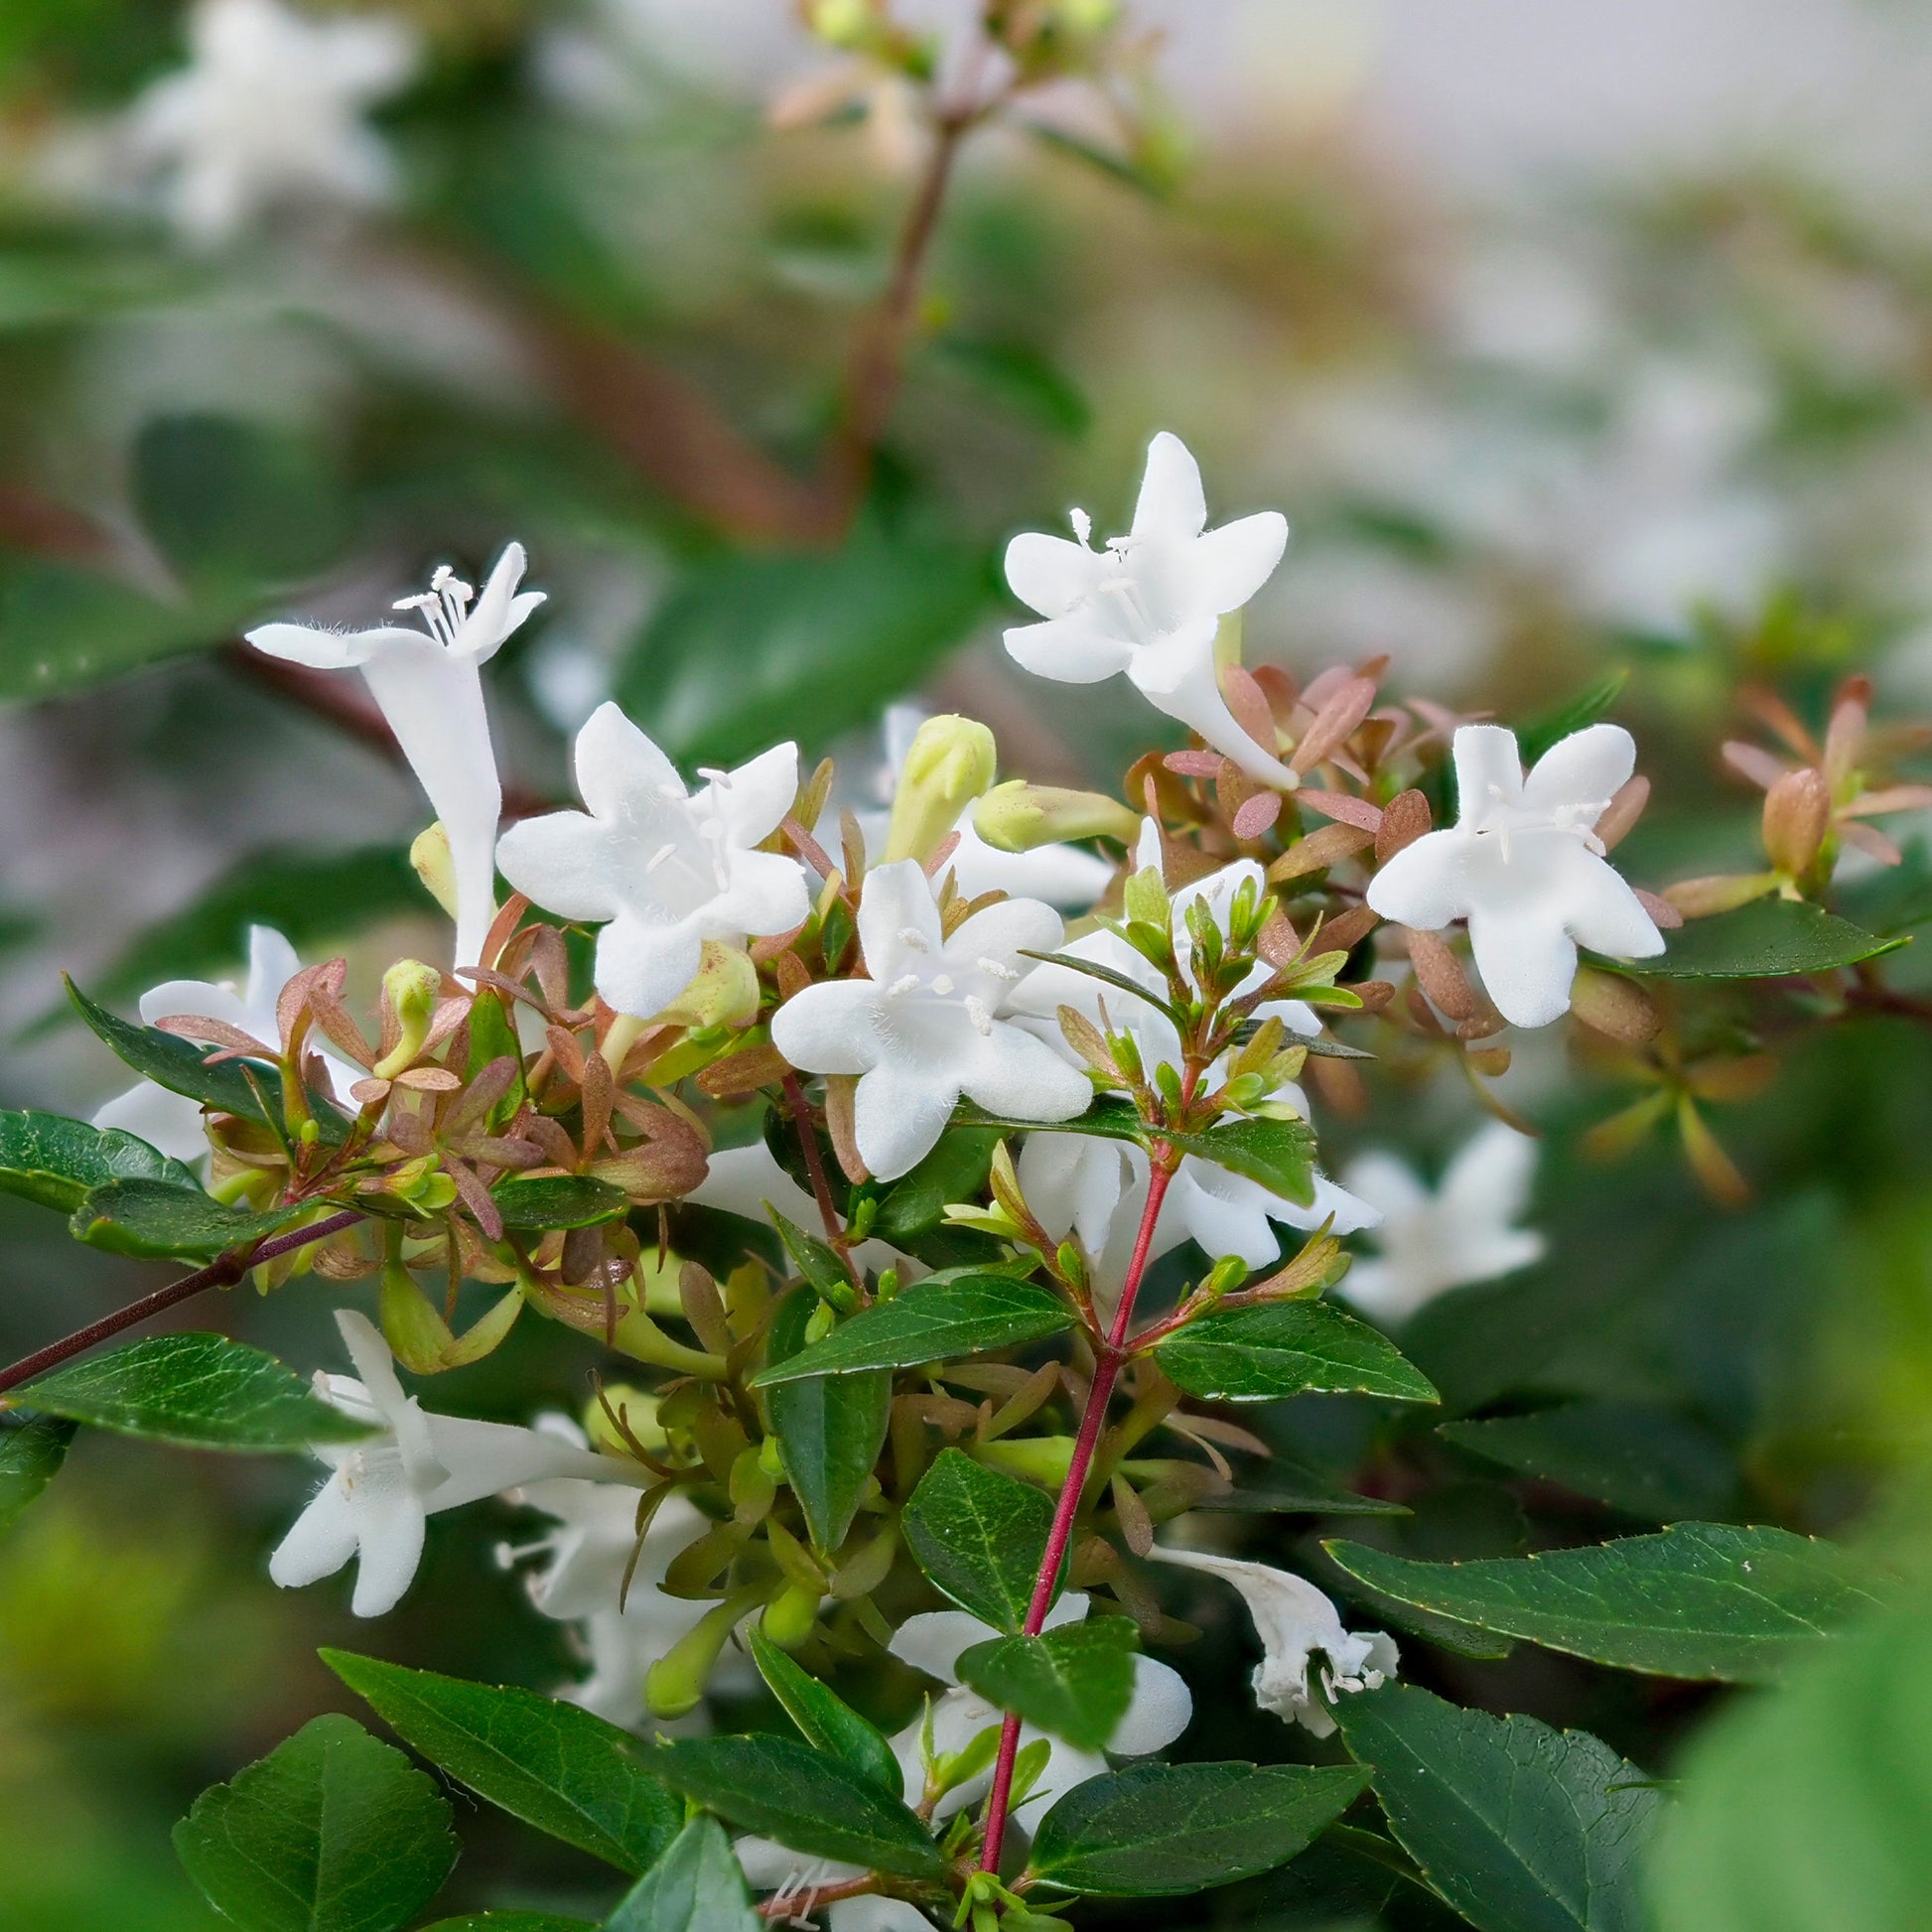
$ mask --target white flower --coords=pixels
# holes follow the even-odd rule
[[[1261,512],[1204,533],[1206,510],[1198,466],[1179,439],[1163,431],[1153,441],[1131,532],[1096,552],[1090,545],[1091,520],[1083,510],[1071,515],[1078,542],[1031,532],[1013,538],[1006,555],[1006,577],[1015,594],[1046,621],[1006,630],[1006,648],[1023,667],[1057,681],[1088,684],[1123,671],[1156,708],[1184,724],[1256,778],[1287,788],[1298,783],[1294,773],[1239,726],[1220,691],[1214,648],[1219,618],[1245,605],[1273,572],[1287,543],[1287,521],[1277,512]]]
[[[1377,1320],[1401,1321],[1449,1289],[1501,1276],[1540,1260],[1546,1245],[1541,1233],[1511,1225],[1527,1208],[1538,1143],[1501,1122],[1492,1122],[1476,1134],[1450,1162],[1434,1195],[1398,1158],[1383,1152],[1366,1153],[1351,1164],[1344,1176],[1350,1188],[1381,1211],[1376,1257],[1357,1260],[1335,1292]]]
[[[420,1561],[427,1517],[541,1477],[569,1475],[624,1480],[627,1466],[536,1430],[424,1412],[401,1388],[387,1343],[359,1312],[339,1309],[336,1319],[360,1380],[318,1373],[317,1392],[342,1412],[383,1430],[361,1442],[314,1445],[313,1451],[334,1472],[271,1556],[270,1577],[281,1587],[299,1587],[337,1573],[353,1556],[360,1559],[350,1607],[358,1617],[380,1616],[401,1600]]]
[[[804,874],[791,858],[757,850],[789,811],[797,791],[797,753],[787,742],[732,771],[702,770],[707,782],[691,794],[668,758],[613,703],[605,703],[587,721],[575,743],[575,773],[589,813],[563,811],[513,825],[500,840],[497,860],[508,882],[538,904],[569,919],[605,922],[596,947],[596,988],[611,1008],[645,1019],[672,1005],[701,969],[704,941],[782,933],[803,922],[810,906]]]
[[[822,1225],[817,1203],[779,1164],[762,1141],[711,1154],[705,1179],[685,1199],[770,1226],[765,1210],[767,1204],[808,1234],[817,1236]],[[859,1244],[852,1252],[860,1267],[876,1273],[896,1266],[902,1281],[925,1271],[883,1241],[875,1237]]]
[[[1067,1120],[1085,1111],[1093,1092],[1087,1077],[1046,1044],[1005,1019],[1009,998],[1025,970],[1022,952],[1053,950],[1063,936],[1061,917],[1041,901],[1010,897],[973,913],[946,938],[929,882],[915,860],[872,869],[865,879],[857,926],[869,978],[808,986],[777,1011],[771,1023],[771,1040],[791,1065],[815,1073],[857,1075],[856,1132],[859,1153],[874,1175],[886,1180],[905,1173],[936,1144],[962,1094],[994,1114],[1038,1121]]]
[[[1461,726],[1452,739],[1459,813],[1455,827],[1429,833],[1400,852],[1375,874],[1366,900],[1383,917],[1426,930],[1466,917],[1476,968],[1498,1011],[1513,1025],[1538,1028],[1568,1010],[1580,943],[1617,957],[1651,957],[1665,950],[1663,938],[1635,894],[1607,863],[1592,827],[1635,768],[1635,743],[1621,727],[1597,723],[1563,740],[1546,753],[1525,779],[1513,731],[1492,725]]]
[[[1213,1574],[1234,1587],[1244,1599],[1265,1652],[1251,1679],[1258,1705],[1289,1722],[1299,1722],[1316,1736],[1326,1736],[1336,1728],[1331,1715],[1309,1681],[1314,1653],[1325,1658],[1319,1674],[1320,1690],[1331,1703],[1337,1694],[1376,1689],[1396,1672],[1400,1657],[1396,1643],[1384,1632],[1349,1633],[1343,1628],[1337,1610],[1324,1593],[1300,1577],[1262,1564],[1158,1546],[1151,1553],[1156,1559]]]
[[[416,37],[403,21],[386,15],[321,20],[270,0],[200,0],[188,20],[192,65],[151,84],[130,109],[128,135],[136,160],[164,173],[166,213],[188,241],[205,246],[230,241],[270,207],[296,201],[327,200],[358,206],[380,205],[393,193],[394,173],[385,145],[362,121],[366,108],[404,86],[417,67]]]
[[[271,623],[247,633],[249,643],[272,656],[320,669],[358,668],[439,818],[450,843],[457,898],[455,964],[476,965],[494,912],[494,842],[502,798],[482,688],[481,668],[544,600],[544,593],[517,591],[527,561],[521,544],[507,544],[472,609],[473,590],[444,566],[435,572],[430,592],[397,601],[396,609],[420,612],[423,630],[387,626],[347,633],[291,623]]]
[[[151,1026],[179,1015],[219,1020],[269,1046],[276,1046],[280,1037],[277,1003],[284,986],[303,968],[295,949],[281,933],[262,924],[249,927],[249,971],[244,991],[231,982],[170,981],[157,986],[142,997],[139,1010],[144,1023]],[[208,1154],[201,1103],[144,1079],[103,1106],[92,1119],[94,1127],[129,1132],[174,1159],[190,1163]],[[361,1074],[333,1055],[323,1053],[335,1098],[345,1101],[349,1084]]]

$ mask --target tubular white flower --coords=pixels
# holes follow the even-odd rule
[[[572,1475],[622,1482],[626,1466],[539,1431],[424,1412],[399,1384],[388,1345],[366,1316],[339,1309],[337,1322],[360,1380],[318,1373],[317,1393],[344,1413],[383,1430],[361,1442],[313,1445],[313,1453],[332,1469],[331,1476],[282,1541],[270,1560],[270,1576],[278,1586],[297,1588],[337,1573],[353,1557],[360,1559],[350,1607],[358,1617],[381,1616],[402,1598],[419,1564],[428,1516],[545,1476]]]
[[[595,976],[599,995],[620,1013],[646,1020],[672,1005],[700,971],[705,939],[740,945],[747,936],[781,933],[803,922],[810,907],[804,875],[792,859],[757,850],[789,811],[797,790],[797,748],[783,743],[731,771],[701,771],[707,782],[690,793],[668,757],[613,703],[605,703],[587,721],[575,743],[575,772],[588,813],[567,811],[521,822],[504,833],[496,853],[508,883],[540,905],[569,919],[604,922],[597,944]]]
[[[269,655],[315,669],[358,668],[444,828],[451,850],[458,901],[455,964],[477,965],[494,910],[494,848],[501,793],[482,687],[481,668],[544,600],[543,592],[517,592],[527,562],[521,544],[506,545],[474,607],[472,589],[445,567],[437,569],[429,592],[398,601],[395,608],[421,613],[423,630],[386,626],[348,633],[291,623],[270,623],[247,633],[248,642]]]
[[[1541,1233],[1512,1225],[1528,1206],[1538,1152],[1538,1143],[1501,1122],[1492,1122],[1472,1137],[1450,1162],[1434,1195],[1405,1163],[1385,1152],[1366,1153],[1351,1164],[1344,1177],[1352,1190],[1381,1210],[1375,1241],[1380,1253],[1357,1261],[1334,1292],[1377,1320],[1400,1322],[1449,1289],[1502,1276],[1541,1259],[1546,1245]]]
[[[303,968],[298,954],[283,934],[263,924],[249,927],[249,968],[244,990],[230,982],[171,981],[154,987],[140,1000],[141,1019],[150,1026],[168,1018],[191,1015],[222,1021],[273,1048],[279,1040],[278,1000],[284,986]],[[191,1162],[208,1155],[202,1107],[198,1102],[145,1079],[105,1104],[93,1117],[93,1126],[130,1132],[173,1159]],[[346,1101],[347,1087],[361,1073],[326,1051],[323,1056],[335,1098]]]
[[[290,202],[319,200],[372,207],[390,200],[396,182],[389,152],[361,118],[369,107],[407,84],[419,64],[416,36],[404,21],[389,15],[320,20],[270,0],[199,0],[188,21],[192,65],[153,83],[132,106],[126,127],[134,161],[163,175],[164,211],[184,238],[201,247],[231,241],[271,207]]]
[[[1047,1044],[1008,1020],[1009,1001],[1026,968],[1021,954],[1054,949],[1064,930],[1058,914],[1037,899],[1005,899],[976,912],[944,937],[930,884],[918,864],[907,859],[867,873],[857,925],[869,978],[808,986],[777,1011],[771,1023],[771,1040],[792,1066],[814,1073],[857,1075],[856,1130],[859,1153],[874,1175],[886,1180],[906,1173],[935,1145],[962,1095],[995,1114],[1043,1122],[1069,1119],[1085,1111],[1093,1093],[1087,1077]]]
[[[1426,834],[1380,868],[1367,889],[1367,903],[1383,917],[1421,929],[1438,929],[1466,917],[1477,971],[1496,1008],[1513,1026],[1542,1027],[1568,1011],[1580,944],[1616,957],[1651,957],[1665,950],[1662,935],[1634,893],[1607,862],[1592,827],[1635,768],[1635,741],[1619,726],[1600,723],[1567,737],[1546,753],[1525,779],[1513,731],[1493,725],[1461,726],[1452,739],[1459,813],[1456,826]]]
[[[1014,537],[1006,554],[1006,576],[1015,595],[1046,621],[1006,630],[1006,648],[1023,667],[1056,681],[1088,684],[1123,671],[1156,708],[1186,725],[1252,775],[1282,788],[1297,785],[1297,775],[1239,726],[1220,691],[1214,648],[1219,617],[1245,606],[1271,575],[1286,548],[1288,525],[1279,512],[1256,513],[1206,533],[1206,508],[1198,466],[1179,439],[1165,431],[1154,438],[1131,531],[1096,551],[1090,544],[1091,520],[1083,510],[1071,514],[1077,542],[1034,532]]]
[[[1298,1722],[1317,1736],[1330,1735],[1336,1726],[1323,1699],[1377,1688],[1397,1671],[1400,1652],[1386,1632],[1348,1633],[1332,1601],[1301,1577],[1261,1564],[1157,1545],[1150,1553],[1155,1559],[1218,1576],[1242,1594],[1265,1652],[1251,1679],[1258,1705],[1291,1723]],[[1318,1695],[1309,1679],[1315,1654],[1322,1655]]]

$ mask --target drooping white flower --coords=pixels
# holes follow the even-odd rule
[[[817,1202],[783,1169],[761,1140],[746,1146],[712,1153],[704,1179],[685,1199],[770,1226],[766,1204],[809,1234],[817,1234],[821,1224]],[[903,1280],[924,1270],[876,1237],[859,1244],[852,1253],[861,1267],[876,1273],[895,1266]]]
[[[1366,901],[1381,916],[1420,929],[1438,929],[1466,917],[1477,971],[1496,1009],[1514,1026],[1545,1026],[1568,1010],[1580,943],[1620,958],[1649,957],[1664,951],[1664,939],[1634,892],[1608,864],[1592,827],[1635,768],[1635,741],[1619,726],[1599,722],[1552,746],[1525,778],[1513,731],[1489,724],[1459,727],[1451,744],[1459,797],[1457,824],[1421,837],[1384,865],[1369,884]]]
[[[473,608],[473,590],[445,566],[436,570],[429,592],[399,600],[394,608],[419,612],[425,628],[418,630],[388,625],[349,633],[291,623],[271,623],[246,633],[249,643],[271,656],[318,669],[358,668],[449,838],[457,897],[455,963],[460,967],[477,964],[494,911],[494,847],[501,792],[482,687],[481,668],[544,600],[543,592],[517,592],[527,562],[522,545],[507,544]]]
[[[158,985],[142,997],[139,1010],[144,1023],[151,1026],[171,1017],[190,1016],[219,1020],[273,1048],[280,1038],[276,1004],[284,987],[303,967],[295,949],[281,933],[266,925],[249,927],[249,968],[245,988],[239,989],[231,982],[172,981]],[[93,1126],[130,1132],[168,1156],[189,1163],[208,1154],[201,1103],[145,1079],[105,1104],[93,1117]],[[348,1085],[361,1074],[332,1054],[323,1054],[336,1099],[346,1100]]]
[[[1009,998],[1025,972],[1024,952],[1052,950],[1063,936],[1061,917],[1041,901],[1012,897],[984,907],[945,937],[930,883],[916,861],[907,860],[870,870],[862,894],[857,927],[869,979],[825,982],[802,989],[772,1017],[771,1039],[790,1064],[811,1073],[857,1075],[856,1136],[860,1154],[872,1173],[885,1180],[905,1173],[935,1145],[962,1095],[993,1113],[1025,1120],[1063,1121],[1084,1112],[1093,1092],[1084,1073],[1007,1018]]]
[[[366,1316],[340,1309],[336,1318],[359,1379],[317,1373],[317,1394],[345,1413],[383,1432],[353,1443],[315,1445],[312,1450],[333,1472],[277,1548],[270,1561],[270,1577],[281,1587],[299,1587],[335,1574],[353,1557],[360,1559],[350,1607],[358,1617],[379,1616],[394,1606],[407,1589],[421,1558],[427,1517],[543,1477],[570,1475],[622,1482],[626,1465],[540,1431],[427,1412],[401,1388],[388,1345]]]
[[[1257,744],[1236,721],[1220,689],[1214,649],[1219,618],[1245,605],[1269,578],[1282,556],[1289,529],[1279,512],[1261,512],[1205,532],[1206,508],[1198,466],[1179,439],[1164,431],[1154,438],[1131,531],[1097,551],[1090,546],[1091,520],[1083,510],[1072,512],[1077,542],[1034,532],[1014,537],[1005,556],[1009,586],[1044,621],[1006,630],[1006,648],[1023,667],[1057,681],[1089,684],[1123,671],[1156,708],[1183,723],[1252,775],[1274,785],[1293,787],[1299,779],[1268,748]]]
[[[669,759],[614,703],[605,703],[587,721],[575,743],[575,774],[589,813],[568,811],[523,821],[503,834],[496,857],[508,882],[538,904],[567,918],[604,922],[597,941],[595,976],[599,994],[618,1012],[646,1019],[669,1007],[699,973],[706,939],[740,943],[749,935],[779,934],[803,922],[810,905],[804,874],[792,859],[755,849],[777,828],[797,794],[797,752],[786,742],[731,771],[702,770],[706,782],[691,793]]]
[[[1351,1189],[1380,1210],[1375,1256],[1357,1260],[1335,1292],[1378,1321],[1400,1322],[1448,1290],[1504,1275],[1541,1259],[1546,1245],[1541,1233],[1512,1225],[1528,1206],[1538,1143],[1501,1122],[1491,1122],[1470,1139],[1449,1164],[1434,1194],[1403,1161],[1385,1152],[1369,1152],[1351,1164],[1344,1176]]]
[[[381,205],[392,196],[396,180],[388,150],[362,118],[369,107],[406,85],[418,64],[417,38],[405,22],[392,16],[317,18],[273,0],[201,0],[189,17],[190,66],[151,84],[130,109],[128,136],[135,161],[162,174],[165,212],[187,241],[207,247],[232,240],[270,208],[294,202],[326,201],[364,207]]]
[[[1334,1604],[1318,1588],[1296,1575],[1261,1564],[1157,1545],[1151,1553],[1155,1559],[1216,1575],[1242,1594],[1265,1652],[1251,1679],[1258,1705],[1291,1723],[1299,1722],[1316,1736],[1328,1736],[1336,1727],[1327,1706],[1337,1695],[1375,1689],[1396,1673],[1400,1656],[1395,1642],[1385,1632],[1346,1632]],[[1319,1693],[1311,1683],[1311,1668],[1317,1653],[1324,1659],[1318,1674]]]

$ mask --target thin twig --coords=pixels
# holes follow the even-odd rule
[[[809,1105],[796,1074],[787,1071],[780,1082],[794,1122],[828,1243],[836,1250],[862,1300],[865,1295],[864,1279],[850,1252],[850,1239],[834,1203]]]

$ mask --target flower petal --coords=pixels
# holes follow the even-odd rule
[[[1040,898],[1057,907],[1084,908],[1099,898],[1111,883],[1116,869],[1110,861],[1072,844],[1050,844],[1020,853],[1007,853],[991,846],[974,829],[970,816],[961,820],[958,843],[948,863],[962,895],[970,899],[992,890]]]
[[[1011,968],[1026,966],[1019,956],[1024,952],[1052,952],[1059,947],[1064,935],[1064,922],[1054,909],[1039,899],[1016,897],[1001,900],[974,913],[960,924],[946,942],[947,955],[969,964],[984,957]]]
[[[1199,537],[1192,547],[1186,566],[1196,607],[1220,615],[1240,609],[1256,595],[1280,563],[1289,534],[1287,519],[1278,512],[1268,511],[1246,516]]]
[[[810,894],[805,875],[797,862],[785,855],[734,848],[728,855],[730,883],[700,913],[705,936],[736,939],[742,936],[783,933],[802,923],[810,910]]]
[[[567,919],[600,922],[616,917],[621,901],[615,879],[617,860],[609,831],[598,820],[577,811],[561,811],[517,822],[505,830],[497,842],[496,863],[509,885],[541,907]]]
[[[1130,678],[1156,708],[1189,727],[1251,776],[1284,788],[1293,788],[1301,782],[1295,772],[1249,736],[1235,719],[1220,690],[1213,649],[1217,621],[1211,616],[1197,620],[1156,645],[1139,650],[1128,667]]]
[[[796,744],[786,741],[732,770],[722,786],[715,779],[710,787],[720,813],[736,842],[755,847],[770,835],[790,809],[798,791],[798,757]]]
[[[931,886],[916,860],[907,859],[873,868],[866,876],[857,922],[865,965],[875,981],[888,986],[903,971],[912,957],[937,958],[945,944]]]
[[[966,1648],[997,1638],[999,1631],[963,1610],[918,1613],[905,1620],[895,1633],[889,1647],[893,1655],[913,1668],[948,1684],[958,1684],[957,1661]]]
[[[1496,725],[1480,724],[1458,727],[1453,736],[1451,750],[1455,772],[1459,820],[1471,821],[1497,801],[1514,804],[1522,799],[1523,774],[1515,732]]]
[[[1484,989],[1502,1016],[1513,1025],[1530,1029],[1550,1024],[1567,1011],[1578,961],[1577,945],[1565,929],[1559,914],[1533,903],[1503,909],[1486,905],[1473,906],[1468,917],[1473,958]]]
[[[1030,625],[1007,628],[1003,637],[1008,654],[1024,669],[1055,681],[1082,684],[1100,681],[1128,668],[1135,654],[1132,644],[1099,628],[1092,617],[1084,613]]]
[[[700,971],[703,955],[702,933],[693,919],[667,924],[653,922],[622,910],[600,932],[596,949],[595,980],[599,995],[618,1012],[637,1018],[650,1018],[672,1004]]]
[[[1008,1023],[994,1022],[990,1035],[979,1037],[969,1063],[961,1070],[960,1090],[987,1111],[1023,1120],[1051,1121],[1074,1119],[1086,1111],[1094,1092],[1086,1073],[1071,1065],[1043,1041]]]
[[[1384,918],[1423,930],[1441,929],[1469,910],[1465,872],[1475,835],[1457,828],[1427,833],[1383,864],[1370,881],[1365,896],[1368,906]]]
[[[1206,508],[1200,471],[1194,458],[1177,436],[1164,430],[1153,437],[1132,526],[1134,536],[1198,536],[1206,522]]]
[[[130,1134],[172,1159],[192,1164],[209,1154],[202,1109],[196,1101],[144,1080],[104,1104],[92,1117],[91,1124],[100,1130],[116,1130]]]
[[[269,656],[315,669],[356,668],[366,663],[375,650],[405,640],[430,642],[418,632],[394,626],[383,626],[352,632],[287,622],[264,624],[244,634],[248,643]]]
[[[942,1073],[886,1062],[874,1067],[859,1080],[855,1101],[855,1133],[860,1155],[870,1172],[881,1180],[892,1180],[911,1170],[937,1143],[949,1121],[961,1088]],[[1037,1041],[1032,1041],[1062,1072],[1070,1071]]]
[[[634,796],[648,793],[655,801],[673,795],[680,800],[688,795],[682,779],[667,756],[612,701],[600,705],[579,731],[574,750],[574,769],[580,796],[598,819],[621,820]]]
[[[878,1064],[880,1051],[876,1025],[881,991],[873,981],[836,981],[810,986],[797,993],[771,1016],[771,1041],[790,1064],[806,1072],[847,1075],[868,1073]]]
[[[454,650],[478,665],[489,659],[536,606],[545,601],[544,593],[515,594],[526,568],[526,555],[522,544],[512,541],[505,546],[485,583],[484,588],[460,628]]]
[[[1580,823],[1593,824],[1596,816],[1635,771],[1636,743],[1628,731],[1611,723],[1598,723],[1565,737],[1542,756],[1524,783],[1522,796],[1527,807],[1549,813],[1587,804],[1597,808],[1578,818]]]
[[[1109,1752],[1138,1757],[1164,1748],[1182,1733],[1192,1717],[1191,1695],[1183,1679],[1168,1665],[1145,1655],[1133,1658],[1135,1682],[1131,1703],[1106,1744]]]
[[[358,1541],[357,1572],[350,1606],[355,1617],[368,1618],[384,1615],[400,1601],[417,1572],[425,1541],[426,1525],[423,1507],[404,1487],[398,1485],[358,1496],[352,1504]]]
[[[1016,598],[1046,619],[1064,618],[1090,595],[1109,567],[1111,560],[1079,543],[1051,535],[1029,532],[1013,537],[1007,549],[1004,566],[1007,581]]]

